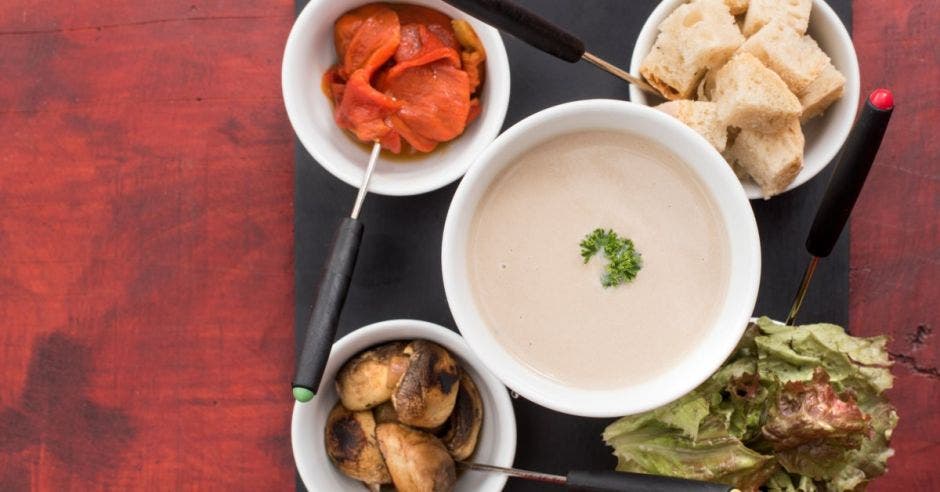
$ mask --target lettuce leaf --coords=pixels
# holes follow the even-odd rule
[[[777,466],[772,456],[764,455],[750,449],[728,432],[721,418],[710,417],[702,421],[696,438],[692,438],[676,427],[652,420],[645,420],[644,424],[624,432],[605,432],[608,444],[614,447],[618,462],[617,470],[692,478],[731,485],[743,490],[755,490],[775,472]],[[620,426],[617,430],[621,431],[626,427]]]
[[[778,460],[788,472],[804,475],[816,480],[830,480],[836,478],[847,459],[847,453],[860,448],[863,440],[871,434],[870,416],[861,411],[851,395],[840,397],[834,390],[824,369],[817,367],[810,382],[794,381],[787,383],[779,390],[775,399],[768,408],[766,421],[761,428],[762,437],[773,449]]]
[[[817,492],[819,489],[813,480],[806,476],[792,475],[783,470],[778,470],[764,485],[769,492]]]
[[[837,388],[854,390],[864,397],[877,395],[892,387],[893,380],[890,370],[891,362],[886,349],[887,337],[858,338],[847,335],[840,326],[828,324],[818,324],[795,327],[782,326],[765,317],[758,320],[757,324],[764,335],[755,337],[758,353],[758,361],[761,378],[766,380],[777,379],[783,382],[810,380],[816,367],[824,368]]]
[[[607,428],[604,433],[605,439],[611,436],[639,431],[650,425],[667,427],[693,439],[697,437],[701,422],[709,414],[709,404],[701,397],[693,392],[668,405],[646,412],[632,416],[622,418]]]
[[[730,484],[743,490],[752,490],[762,485],[769,490],[812,492],[818,490],[844,491],[862,489],[866,482],[885,473],[887,460],[892,454],[890,438],[899,417],[883,393],[893,384],[885,337],[862,338],[849,336],[837,325],[818,324],[795,327],[783,326],[765,317],[750,325],[732,355],[713,376],[686,396],[660,408],[618,420],[605,430],[603,437],[618,459],[618,470],[686,477]]]
[[[867,413],[871,418],[872,433],[870,438],[863,440],[860,449],[848,453],[842,467],[835,478],[830,481],[829,490],[842,491],[848,491],[855,490],[861,485],[873,478],[885,474],[887,470],[887,459],[894,455],[894,450],[890,448],[890,441],[891,435],[898,422],[898,416],[893,406],[886,401],[868,406]]]

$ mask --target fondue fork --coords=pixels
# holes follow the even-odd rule
[[[740,492],[731,486],[701,481],[636,473],[611,471],[569,471],[566,476],[549,474],[468,462],[457,462],[458,466],[471,470],[493,473],[500,473],[516,478],[566,487],[569,490],[591,492],[619,492],[623,491],[638,492]]]
[[[857,200],[876,156],[889,122],[894,106],[893,94],[888,89],[877,89],[871,93],[862,109],[862,113],[853,128],[843,148],[806,240],[805,246],[811,257],[805,271],[786,320],[786,325],[793,325],[807,293],[809,285],[820,259],[828,256],[838,240]]]
[[[292,386],[292,392],[295,399],[300,402],[310,401],[318,390],[333,343],[339,319],[349,288],[365,226],[358,219],[381,148],[381,143],[375,142],[372,148],[371,155],[353,206],[350,216],[343,219],[338,228],[318,288],[310,318],[307,325],[305,338],[297,364]]]
[[[609,73],[651,94],[662,97],[657,90],[641,79],[587,51],[583,42],[574,35],[523,7],[508,0],[443,0],[447,3],[546,53],[568,62],[573,63],[584,60]]]

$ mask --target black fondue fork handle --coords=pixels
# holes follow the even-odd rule
[[[506,33],[513,35],[528,44],[546,53],[571,63],[580,61],[586,51],[582,41],[570,33],[525,8],[507,0],[443,0],[447,3]]]
[[[806,247],[809,253],[817,257],[826,257],[830,254],[844,227],[860,194],[880,146],[894,108],[893,96],[885,89],[878,89],[869,96],[862,108],[861,113],[844,146],[816,215],[806,242]]]
[[[731,486],[700,481],[645,474],[611,471],[572,471],[568,473],[566,487],[570,490],[584,492],[722,492],[728,492],[736,490]]]
[[[839,155],[837,163],[810,230],[805,245],[812,257],[805,270],[801,282],[786,320],[786,325],[793,325],[800,309],[820,258],[828,257],[839,238],[860,194],[884,137],[894,106],[893,94],[888,89],[878,89],[871,93],[864,105],[860,115]]]
[[[301,402],[309,401],[316,395],[331,351],[341,313],[347,296],[364,230],[363,222],[347,216],[341,223],[338,229],[320,281],[306,330],[306,334],[292,384],[294,398]]]

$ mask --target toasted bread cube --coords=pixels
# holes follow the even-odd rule
[[[745,17],[742,29],[744,35],[749,37],[774,20],[780,20],[794,29],[798,34],[803,35],[807,31],[812,5],[812,0],[751,0]]]
[[[747,172],[739,165],[732,161],[733,162],[729,162],[729,163],[735,175],[739,180],[743,181],[751,179]],[[726,151],[723,155],[730,154]],[[728,160],[728,157],[725,158]]]
[[[801,122],[805,122],[821,114],[833,103],[842,97],[846,81],[845,77],[830,63],[824,69],[820,75],[800,94],[799,99],[803,109],[802,110]]]
[[[778,74],[794,94],[799,94],[816,79],[830,61],[829,57],[823,52],[812,38],[800,35],[781,20],[774,20],[762,28],[742,45],[740,51],[751,53],[766,66]]]
[[[664,38],[668,34],[660,33],[653,48],[643,61],[640,70],[641,75],[665,98],[671,100],[681,99],[689,97],[705,69],[685,62],[679,49],[674,46],[668,46]]]
[[[692,0],[679,6],[663,20],[659,27],[659,32],[682,33],[694,28],[701,30],[700,24],[704,22],[706,26],[712,27],[729,22],[727,16],[732,15],[725,0]]]
[[[783,192],[793,181],[802,169],[805,140],[799,120],[795,118],[788,122],[784,130],[774,134],[769,134],[743,129],[735,136],[733,144],[729,146],[724,154],[733,168],[738,167],[747,173],[760,187],[765,199]]]
[[[743,44],[744,39],[727,7],[722,0],[699,0],[679,7],[663,21],[654,46],[641,65],[640,72],[648,81],[668,99],[687,99],[692,96],[700,79],[708,69],[720,67]]]
[[[710,102],[686,100],[669,101],[656,107],[656,108],[676,118],[700,134],[714,147],[720,152],[725,151],[727,138],[727,126],[717,117],[717,104]]]
[[[732,15],[736,15],[735,16],[743,14],[748,10],[749,0],[724,0],[724,1]]]
[[[749,53],[744,52],[736,55],[716,73],[713,101],[717,103],[719,118],[730,126],[766,133],[776,133],[782,131],[791,120],[798,119],[803,110],[798,99],[775,72],[766,67],[755,57]]]
[[[750,180],[750,177],[744,169],[739,165],[737,163],[731,153],[731,150],[737,137],[740,133],[742,129],[735,127],[727,127],[727,138],[726,149],[722,153],[722,155],[729,165],[734,173],[741,181]]]
[[[713,101],[715,79],[718,69],[711,69],[706,72],[699,84],[696,91],[696,99],[700,101]]]

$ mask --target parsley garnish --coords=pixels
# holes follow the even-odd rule
[[[614,230],[597,228],[580,242],[581,254],[586,264],[597,252],[602,250],[608,261],[601,279],[601,283],[605,288],[620,285],[633,280],[642,267],[642,256],[636,249],[632,240],[618,236]]]

